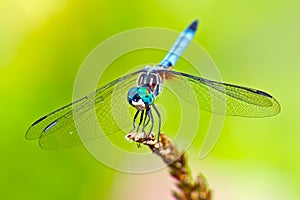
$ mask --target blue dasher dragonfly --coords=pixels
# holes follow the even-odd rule
[[[44,149],[52,149],[72,147],[82,143],[73,117],[76,114],[79,123],[89,125],[91,113],[95,112],[104,135],[109,135],[126,127],[128,127],[128,123],[123,126],[122,123],[117,123],[112,110],[117,110],[126,103],[126,97],[128,103],[136,110],[129,125],[132,129],[126,129],[130,132],[137,132],[141,131],[148,134],[152,133],[154,125],[158,126],[156,131],[158,138],[161,131],[161,117],[159,109],[156,107],[155,100],[162,92],[164,83],[170,80],[174,81],[183,86],[182,97],[188,99],[191,92],[196,96],[200,109],[219,114],[235,116],[252,117],[264,117],[276,115],[280,112],[280,106],[276,99],[269,94],[259,90],[210,80],[189,74],[172,70],[173,67],[185,49],[191,42],[197,29],[198,22],[196,19],[192,24],[187,27],[180,35],[166,56],[158,65],[152,66],[147,66],[142,69],[119,78],[99,88],[90,94],[67,105],[39,119],[30,126],[26,133],[26,139],[32,140],[39,139],[40,146]],[[118,119],[123,120],[122,113],[118,113]],[[93,135],[97,138],[97,132]],[[154,115],[159,120],[155,120]]]

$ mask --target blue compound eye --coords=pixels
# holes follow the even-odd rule
[[[141,86],[143,87],[138,88],[137,93],[138,91],[138,95],[141,97],[142,101],[146,104],[145,105],[149,106],[147,105],[151,105],[153,104],[155,99],[153,94],[149,88],[145,87]]]
[[[127,98],[128,102],[131,104],[132,104],[132,100],[133,101],[137,102],[140,98],[138,94],[138,87],[133,87],[128,91]]]

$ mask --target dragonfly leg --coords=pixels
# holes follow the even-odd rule
[[[137,111],[134,116],[133,123],[133,128],[130,132],[130,133],[134,131],[136,128],[135,122],[138,115],[140,111],[141,110],[137,110]]]
[[[136,131],[139,135],[138,131],[139,132],[140,125],[141,125],[144,119],[144,115],[143,117],[144,113],[144,111],[143,109],[140,115],[140,120],[138,126],[136,130]],[[139,144],[138,142],[137,147],[140,148],[141,146],[140,142]]]
[[[143,122],[142,132],[145,134],[145,129],[148,124],[149,124],[150,118],[148,114],[148,110],[146,110]],[[147,123],[146,121],[147,119]]]
[[[157,141],[159,142],[160,141],[160,137],[161,125],[161,116],[158,110],[154,104],[152,105],[154,109],[158,116],[159,123],[158,124],[158,128]]]
[[[144,111],[143,109],[140,116],[140,120],[138,126],[136,130],[136,132],[139,132],[140,124],[141,126],[143,119]]]
[[[151,109],[149,107],[148,114],[151,120],[151,124],[149,132],[147,137],[151,134],[154,124],[154,117],[153,117]]]
[[[148,114],[148,119],[145,125],[145,127],[148,126],[148,125],[150,121],[150,116]]]

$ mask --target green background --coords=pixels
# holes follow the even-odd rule
[[[299,59],[300,45],[300,6],[299,1],[293,0],[240,1],[236,0],[220,1],[213,0],[195,1],[91,1],[41,0],[15,1],[1,0],[0,5],[0,113],[0,155],[1,159],[0,170],[0,199],[171,199],[170,188],[174,188],[173,181],[168,175],[166,169],[151,173],[138,175],[120,173],[103,165],[96,160],[82,147],[56,151],[45,151],[39,148],[38,143],[24,140],[24,134],[30,124],[40,117],[71,101],[73,85],[78,68],[91,50],[102,41],[117,33],[134,28],[145,27],[162,27],[180,31],[196,18],[200,19],[200,27],[195,40],[205,47],[218,66],[224,81],[265,90],[275,96],[282,106],[282,111],[278,116],[262,119],[254,119],[227,117],[222,134],[217,144],[209,156],[201,160],[197,158],[199,147],[195,144],[189,153],[191,167],[194,175],[199,172],[203,172],[213,190],[215,199],[270,199],[275,200],[284,199],[299,199],[300,195],[300,156],[300,124],[299,81],[300,63]]]

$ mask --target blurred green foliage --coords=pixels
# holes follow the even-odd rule
[[[96,45],[111,36],[125,30],[141,27],[162,27],[180,31],[196,18],[200,19],[200,27],[195,40],[205,47],[218,66],[224,81],[261,89],[269,92],[277,98],[282,106],[282,112],[277,116],[265,119],[227,118],[221,137],[211,154],[198,165],[196,157],[191,160],[195,172],[204,171],[217,197],[219,192],[224,190],[223,185],[218,185],[218,180],[226,179],[228,173],[248,179],[247,172],[249,168],[259,172],[248,175],[260,181],[259,176],[268,170],[275,178],[276,182],[267,178],[261,180],[271,184],[281,183],[276,188],[284,193],[290,191],[288,199],[299,197],[300,177],[300,144],[300,110],[298,86],[300,69],[299,53],[300,17],[300,2],[295,0],[240,1],[236,0],[222,1],[195,0],[183,1],[90,1],[44,0],[14,1],[2,0],[0,4],[0,83],[1,127],[0,153],[2,160],[0,169],[0,199],[110,199],[114,183],[119,173],[100,164],[82,147],[78,147],[61,151],[42,151],[36,142],[25,141],[24,134],[31,123],[40,117],[71,101],[73,83],[78,69],[85,58]],[[203,136],[199,136],[191,150],[197,154]],[[241,180],[235,177],[236,185],[231,186],[231,191],[241,191]],[[270,190],[268,199],[281,199]],[[249,188],[258,188],[257,184],[246,181]],[[240,192],[236,199],[247,199]],[[257,199],[258,195],[253,193],[250,199]],[[207,125],[203,125],[199,132],[204,132]],[[158,184],[153,182],[153,189]],[[117,199],[125,199],[125,195]],[[130,183],[139,185],[143,183]]]

